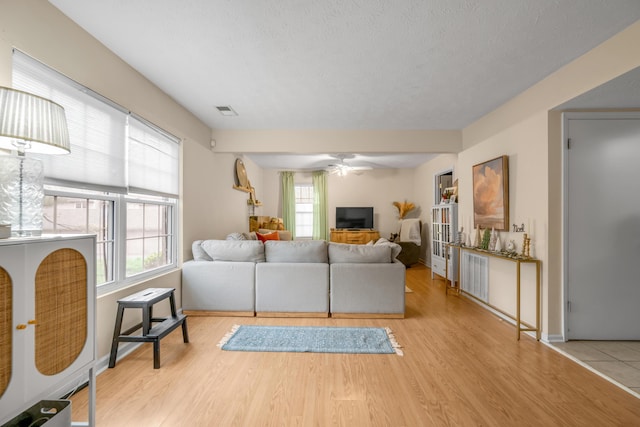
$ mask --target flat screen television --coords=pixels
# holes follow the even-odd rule
[[[336,229],[374,229],[373,218],[373,207],[336,207]]]

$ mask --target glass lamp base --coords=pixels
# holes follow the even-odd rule
[[[43,166],[41,160],[20,156],[0,156],[0,224],[10,224],[12,236],[38,236],[42,235],[44,190],[43,187]]]

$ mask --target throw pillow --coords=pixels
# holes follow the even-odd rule
[[[400,253],[402,251],[402,247],[398,244],[390,241],[384,238],[380,238],[377,242],[375,242],[374,246],[387,246],[391,248],[391,257],[392,261],[397,258],[397,257]]]
[[[329,263],[333,264],[338,263],[386,263],[393,262],[391,256],[391,247],[384,245],[375,245],[371,246],[352,244],[346,244],[330,242],[328,245],[328,253]]]
[[[299,241],[275,241],[265,242],[265,257],[267,262],[292,263],[328,263],[327,252],[327,243],[323,240],[301,240]]]
[[[258,241],[244,240],[206,240],[201,243],[201,247],[213,261],[248,262],[265,262],[264,249],[264,244]]]
[[[269,240],[279,240],[279,236],[277,232],[275,232],[264,234],[256,232],[257,239],[264,243],[265,242]]]
[[[226,240],[247,240],[243,234],[235,232],[236,233],[230,233],[228,236],[227,234]]]

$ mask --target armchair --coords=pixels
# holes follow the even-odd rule
[[[396,258],[400,261],[407,267],[418,262],[420,253],[420,247],[422,242],[421,231],[421,223],[420,219],[403,219],[401,223],[399,236],[396,242],[401,246],[402,250]]]

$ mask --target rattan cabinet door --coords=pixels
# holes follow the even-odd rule
[[[38,323],[35,332],[35,365],[39,372],[45,375],[56,375],[68,368],[78,357],[85,346],[87,338],[87,262],[82,254],[75,249],[63,248],[51,252],[40,264],[36,272],[35,281],[35,317]]]
[[[25,252],[23,247],[11,245],[1,245],[0,250],[0,414],[9,413],[22,403],[25,388],[22,374],[25,368],[24,355],[24,345],[27,334],[27,320],[22,321],[20,314],[25,312],[25,297],[19,285],[23,282],[25,276],[23,261]]]
[[[8,388],[11,376],[12,362],[12,294],[12,281],[10,275],[4,268],[0,267],[0,398]]]

